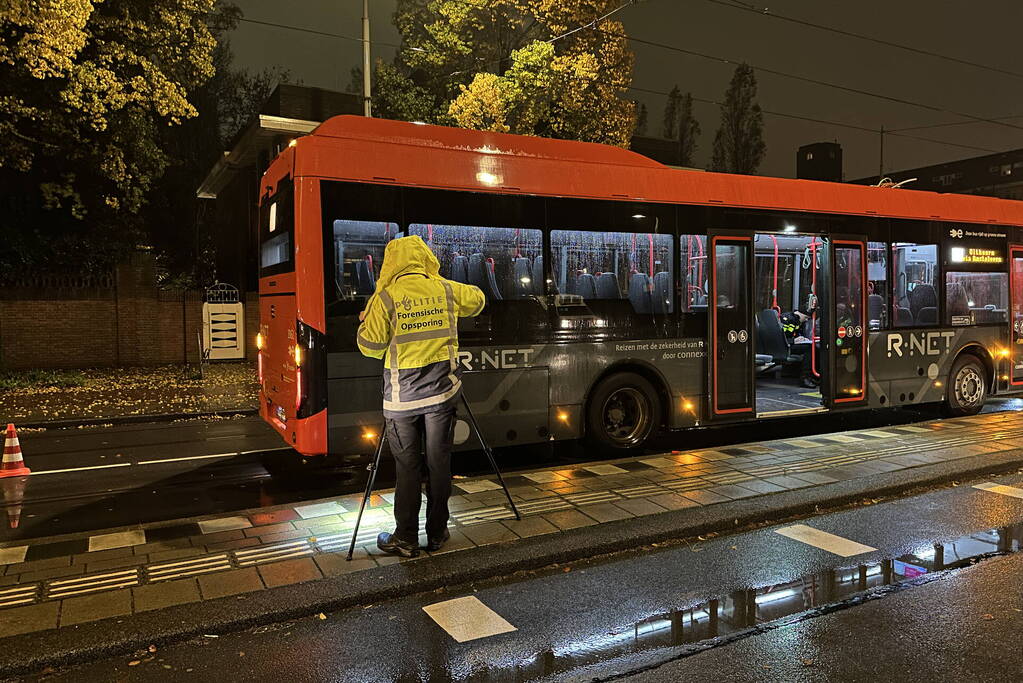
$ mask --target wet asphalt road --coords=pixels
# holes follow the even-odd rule
[[[287,447],[258,416],[227,420],[157,423],[25,433],[21,439],[27,465],[34,471],[19,491],[5,479],[4,514],[0,514],[0,541],[19,540],[214,514],[340,495],[363,490],[369,456],[303,458]],[[933,419],[939,415],[935,407],[908,410],[870,411],[762,421],[685,432],[684,447],[689,449]],[[504,471],[556,464],[567,465],[596,459],[593,453],[581,443],[560,443],[498,449],[496,456]],[[456,474],[467,475],[489,472],[485,459],[478,452],[456,455],[453,467]],[[668,432],[653,440],[650,452],[680,448],[680,434]],[[382,489],[393,484],[393,464],[385,456],[377,482]],[[1020,409],[1023,399],[1002,399],[991,401],[985,410]]]
[[[1023,533],[1023,500],[963,486],[806,519],[799,522],[875,548],[847,559],[780,535],[771,527],[712,539],[656,548],[436,592],[212,638],[201,638],[153,652],[109,659],[53,673],[52,680],[198,680],[383,681],[657,680],[1013,680],[1023,675],[1023,662],[1018,653],[1018,633],[1023,621],[1019,554],[984,558],[976,568],[941,569],[1018,546]],[[471,595],[515,627],[513,631],[458,643],[422,610],[426,606]],[[853,594],[863,588],[879,592],[860,605]],[[805,609],[836,604],[843,608],[823,615]],[[998,479],[1000,483],[1023,486],[1021,474]],[[895,589],[883,585],[902,582],[893,572],[913,578]]]

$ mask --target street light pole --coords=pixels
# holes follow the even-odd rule
[[[364,114],[367,118],[372,116],[371,86],[370,73],[371,64],[370,47],[369,8],[369,0],[363,0],[363,16],[362,20],[363,38],[363,88]]]

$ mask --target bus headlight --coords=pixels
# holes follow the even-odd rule
[[[303,358],[303,349],[299,344],[295,344],[293,352],[294,359],[296,366],[301,366]]]
[[[256,344],[257,350],[261,351],[264,347],[264,338],[261,332],[256,334]]]

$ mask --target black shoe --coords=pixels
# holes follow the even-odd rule
[[[450,533],[448,529],[445,529],[442,535],[438,538],[429,538],[428,543],[426,547],[428,551],[433,552],[439,551],[450,538]]]
[[[410,543],[402,540],[392,534],[385,532],[378,534],[377,545],[380,550],[386,553],[403,557],[410,558],[418,556],[419,552],[419,548],[418,543]]]
[[[800,381],[801,386],[804,388],[816,389],[819,388],[819,382],[814,379],[810,377],[803,377]]]

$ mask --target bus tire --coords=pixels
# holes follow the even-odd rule
[[[953,417],[973,415],[979,412],[982,408],[987,395],[987,373],[981,361],[971,354],[962,354],[955,360],[947,382],[945,402],[946,412]]]
[[[641,448],[657,427],[660,405],[658,395],[653,385],[641,375],[630,372],[620,372],[605,378],[594,389],[588,402],[586,412],[586,438],[589,443],[606,453],[621,453]]]

